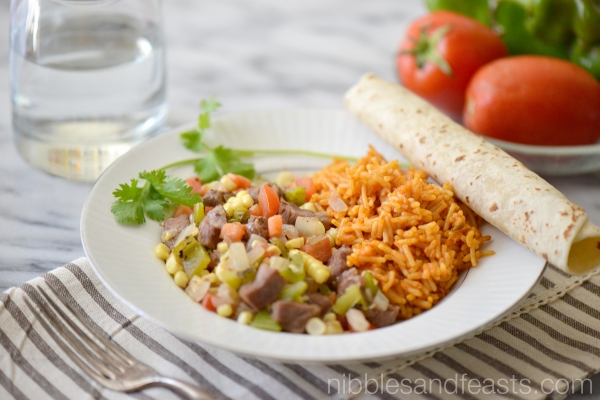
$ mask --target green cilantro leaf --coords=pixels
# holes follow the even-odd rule
[[[194,164],[194,169],[196,173],[202,182],[206,183],[211,182],[220,178],[220,173],[217,168],[217,164],[213,153],[208,153],[205,158],[201,158]]]
[[[184,146],[188,149],[195,152],[201,152],[207,150],[202,140],[202,134],[198,130],[194,129],[180,134],[180,137]]]
[[[138,181],[137,179],[131,179],[131,185],[125,184],[119,184],[120,189],[118,189],[113,192],[113,196],[120,199],[124,201],[135,200],[139,196],[142,191],[142,188],[137,187]]]
[[[116,200],[113,204],[111,208],[111,212],[115,215],[117,222],[121,224],[133,225],[137,225],[141,224],[145,222],[143,205],[140,202]]]
[[[149,172],[144,171],[139,174],[139,177],[148,181],[157,192],[165,198],[176,204],[185,205],[190,207],[197,203],[203,201],[197,193],[191,193],[192,187],[188,186],[185,180],[175,177],[167,176],[165,170],[154,170]]]

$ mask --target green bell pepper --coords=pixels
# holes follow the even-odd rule
[[[493,15],[497,30],[508,49],[510,54],[514,55],[521,54],[535,54],[565,59],[569,58],[567,46],[563,45],[558,46],[544,42],[533,35],[528,28],[528,18],[527,11],[522,2],[515,0],[499,0]]]
[[[430,11],[436,11],[443,10],[455,12],[477,20],[485,25],[490,26],[491,24],[490,11],[488,5],[488,0],[426,0],[426,5]]]
[[[573,22],[576,12],[575,2],[572,0],[535,0],[532,4],[530,10],[531,16],[525,24],[533,36],[548,44],[559,46],[568,46],[574,40]]]
[[[581,39],[575,42],[572,48],[571,55],[571,61],[576,64],[582,67],[592,74],[597,80],[600,80],[600,44],[591,46],[585,44]]]
[[[574,24],[574,29],[577,37],[587,44],[591,45],[600,43],[600,0],[574,0],[576,5],[576,14]]]

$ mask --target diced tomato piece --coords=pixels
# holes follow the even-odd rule
[[[295,186],[298,186],[305,187],[305,197],[306,195],[305,201],[309,201],[312,196],[316,191],[316,188],[312,178],[308,177],[301,177],[295,179]]]
[[[213,304],[212,300],[213,300],[214,295],[210,293],[207,293],[203,299],[202,302],[202,306],[203,306],[208,310],[214,312],[216,312],[216,308]]]
[[[281,236],[283,232],[282,230],[282,226],[283,224],[281,215],[275,215],[269,217],[268,222],[268,231],[269,237]]]
[[[246,189],[252,185],[251,181],[245,177],[240,175],[229,173],[228,172],[227,176],[236,185],[238,189]]]
[[[180,205],[176,210],[174,214],[174,217],[178,217],[182,215],[187,214],[188,215],[193,213],[193,208],[182,205]]]
[[[251,206],[249,210],[249,213],[254,216],[262,216],[262,210],[258,204],[254,204],[256,205]]]
[[[332,255],[331,242],[328,235],[322,235],[319,239],[311,243],[307,243],[300,248],[300,250],[310,255],[324,263],[328,262]]]
[[[202,191],[202,184],[201,180],[198,177],[194,176],[187,179],[187,186],[193,187],[192,188],[191,193],[201,193]]]
[[[258,199],[258,204],[262,211],[262,215],[266,218],[276,215],[279,209],[280,203],[277,193],[273,188],[266,184],[263,184],[260,189]]]
[[[233,242],[237,242],[241,241],[244,236],[246,232],[246,225],[244,225],[239,222],[232,223],[228,223],[224,224],[221,230],[220,234],[220,238],[223,239],[229,238]]]

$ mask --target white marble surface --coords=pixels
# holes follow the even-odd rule
[[[387,79],[396,80],[393,58],[397,46],[409,21],[425,11],[421,1],[414,0],[221,0],[167,0],[164,11],[168,50],[170,125],[174,126],[196,118],[198,101],[215,93],[224,105],[223,112],[258,109],[301,107],[342,107],[342,94],[365,72],[372,71]],[[20,158],[13,144],[10,122],[8,71],[8,1],[3,1],[0,10],[0,75],[0,119],[0,290],[19,284],[83,255],[79,234],[79,219],[83,203],[91,185],[63,180],[33,169]],[[573,177],[548,179],[572,200],[588,210],[592,222],[600,225],[600,173]]]

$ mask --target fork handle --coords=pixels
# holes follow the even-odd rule
[[[191,400],[214,400],[217,398],[215,396],[197,386],[193,385],[181,380],[173,378],[167,377],[159,377],[155,380],[154,384],[158,386],[162,386],[173,390],[185,396]]]

